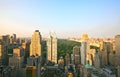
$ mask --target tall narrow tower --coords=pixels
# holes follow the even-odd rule
[[[52,62],[57,63],[57,38],[55,33],[51,34],[51,32],[47,40],[47,60]]]
[[[86,58],[87,54],[90,48],[89,49],[89,45],[88,41],[89,39],[87,34],[83,34],[82,36],[81,49],[81,63],[82,65],[86,65],[86,61],[87,63]]]
[[[116,35],[115,38],[115,48],[117,56],[120,56],[120,35]]]
[[[41,36],[39,30],[36,30],[32,36],[31,40],[30,49],[30,56],[42,56],[41,47]]]
[[[73,49],[74,62],[74,64],[79,64],[81,60],[80,59],[80,47],[78,46],[74,46]]]
[[[116,66],[120,65],[120,60],[119,62],[120,58],[120,35],[116,35],[115,38],[115,47],[116,55],[115,53],[116,57],[115,62],[116,60],[115,64]]]

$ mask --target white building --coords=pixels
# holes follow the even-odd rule
[[[57,63],[57,38],[54,32],[52,35],[51,33],[48,37],[47,42],[47,60],[52,62]]]
[[[86,58],[88,50],[87,52],[87,46],[88,46],[87,42],[81,42],[81,64],[85,65],[86,63]]]
[[[86,62],[86,57],[89,50],[90,49],[88,39],[89,39],[87,34],[83,34],[81,44],[81,64],[84,65],[85,65],[87,61]]]

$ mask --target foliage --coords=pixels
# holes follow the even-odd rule
[[[77,42],[69,40],[62,39],[58,39],[58,58],[61,56],[63,56],[63,58],[66,54],[67,53],[71,54],[73,50],[73,47],[77,45],[78,46],[82,45],[79,43],[81,42]]]
[[[65,39],[58,39],[57,43],[57,47],[58,55],[57,54],[58,58],[62,56],[63,58],[66,54],[67,53],[71,54],[73,49],[73,47],[77,45],[78,46],[82,45],[81,44],[80,42],[77,42]],[[46,57],[47,48],[46,43],[46,41],[42,41],[42,49],[44,57]]]

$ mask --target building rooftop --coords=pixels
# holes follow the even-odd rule
[[[35,30],[35,32],[39,32],[39,30]]]

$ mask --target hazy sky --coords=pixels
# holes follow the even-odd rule
[[[23,36],[24,37],[31,37],[34,31],[37,29],[41,32],[42,36],[44,37],[48,36],[49,32],[52,31],[56,32],[57,36],[60,38],[75,37],[79,38],[84,33],[90,34],[88,35],[91,37],[113,37],[117,34],[120,34],[120,0],[0,0],[0,35],[16,33],[19,37]]]

